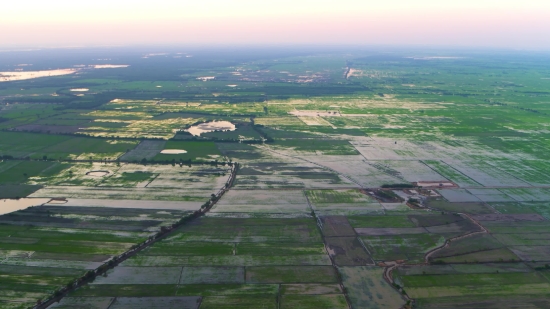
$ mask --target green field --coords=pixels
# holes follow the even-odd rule
[[[159,226],[179,219],[184,213],[180,212],[140,221],[135,221],[142,216],[154,215],[156,211],[144,210],[127,213],[118,219],[113,220],[113,215],[121,209],[84,208],[41,206],[0,216],[0,256],[3,260],[0,269],[3,301],[13,301],[15,307],[25,308],[29,304],[45,298],[60,288],[80,277],[87,271],[96,268],[112,256],[123,252],[132,246],[146,239]]]
[[[0,308],[28,308],[112,257],[124,252],[192,212],[202,209],[207,213],[188,222],[70,294],[53,308],[137,307],[168,308],[177,303],[190,308],[375,308],[454,308],[548,308],[550,248],[550,132],[550,58],[546,52],[423,48],[360,47],[246,48],[199,49],[191,47],[69,49],[2,52],[0,72],[72,68],[77,74],[0,82],[0,199],[0,273]],[[216,131],[194,136],[187,131],[191,126],[213,121],[230,121],[237,130]],[[4,200],[24,197],[37,198],[46,205],[17,210],[29,200]],[[103,61],[128,67],[97,69],[92,66]]]

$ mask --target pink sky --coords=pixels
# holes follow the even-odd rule
[[[0,47],[41,46],[45,47],[143,44],[337,44],[372,45],[386,44],[397,45],[447,45],[481,47],[499,47],[519,49],[550,49],[550,1],[476,0],[450,1],[420,0],[413,1],[397,0],[375,1],[342,0],[338,1],[316,0],[281,0],[274,2],[243,0],[205,0],[194,2],[159,0],[155,1],[127,0],[112,1],[100,0],[84,3],[80,1],[42,1],[20,0],[6,4],[0,14]]]

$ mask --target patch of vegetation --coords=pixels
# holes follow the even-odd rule
[[[26,197],[31,194],[43,187],[39,185],[29,185],[21,184],[11,185],[0,185],[0,199],[13,199]]]

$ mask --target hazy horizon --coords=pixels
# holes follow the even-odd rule
[[[448,47],[497,48],[528,50],[550,50],[550,42],[544,39],[550,32],[550,2],[538,0],[525,2],[506,0],[466,0],[459,3],[452,3],[430,0],[409,1],[399,0],[389,0],[385,2],[346,0],[338,1],[286,0],[270,3],[247,0],[226,1],[216,0],[205,0],[200,2],[155,1],[114,1],[98,0],[92,3],[83,3],[71,1],[52,1],[48,2],[23,0],[4,4],[0,16],[0,26],[5,30],[0,33],[0,48],[7,49],[41,47],[80,47],[146,45],[277,45],[357,45],[441,46]]]

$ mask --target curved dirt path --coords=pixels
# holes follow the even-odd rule
[[[469,237],[480,234],[488,233],[488,230],[475,220],[469,215],[464,213],[456,213],[462,216],[466,217],[481,229],[481,231],[473,232],[461,235],[447,239],[444,244],[430,250],[425,254],[424,259],[424,263],[418,264],[407,264],[408,265],[418,265],[416,266],[425,265],[430,265],[429,259],[432,255],[441,250],[445,248],[449,247],[450,243],[457,240]],[[392,272],[399,267],[406,264],[395,261],[389,261],[383,263],[387,266],[385,266],[384,271],[384,279],[395,288],[395,282],[392,275]],[[405,299],[414,303],[415,299],[411,298],[406,294],[402,294]]]
[[[424,264],[429,265],[429,258],[435,253],[445,248],[449,247],[450,243],[454,241],[480,234],[488,233],[487,229],[486,229],[469,215],[468,214],[460,213],[456,213],[458,214],[466,217],[475,224],[481,229],[481,231],[468,233],[450,238],[446,240],[444,244],[429,251],[425,254],[424,259],[425,260]]]

